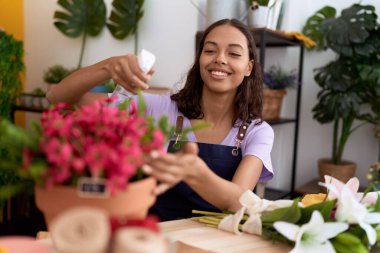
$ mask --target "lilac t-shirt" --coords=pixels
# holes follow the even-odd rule
[[[274,132],[270,125],[265,122],[256,126],[254,120],[250,125],[246,133],[246,136],[241,144],[242,156],[252,155],[258,157],[263,162],[264,166],[259,181],[263,182],[271,180],[273,177],[273,171],[270,154],[274,139]],[[178,108],[175,102],[170,99],[170,94],[161,95],[144,93],[143,95],[147,108],[147,114],[152,115],[155,119],[159,119],[162,115],[167,115],[169,119],[169,124],[176,125],[177,116],[179,115]],[[230,131],[220,144],[228,146],[235,146],[236,142],[235,138],[237,134],[242,121],[238,120],[237,127],[232,127]],[[191,131],[187,136],[187,140],[193,142],[197,142],[196,136]],[[183,128],[191,128],[190,120],[184,116]],[[137,102],[137,96],[134,96],[134,100]]]

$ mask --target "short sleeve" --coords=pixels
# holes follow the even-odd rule
[[[271,126],[265,122],[260,123],[262,124],[256,125],[253,122],[250,126],[247,132],[247,134],[242,144],[242,151],[243,157],[248,155],[252,155],[258,157],[262,161],[264,166],[261,174],[259,180],[261,182],[265,182],[271,180],[273,177],[273,169],[271,159],[271,152],[273,145],[274,138],[274,134],[273,130]]]

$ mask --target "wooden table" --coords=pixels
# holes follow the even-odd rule
[[[244,234],[238,235],[213,228],[208,227],[203,224],[186,219],[179,220],[164,222],[160,223],[160,227],[167,238],[173,242],[177,242],[178,246],[176,253],[215,252],[220,252],[243,253],[248,252],[283,253],[291,251],[291,247],[277,242],[275,244],[258,236],[242,233]]]

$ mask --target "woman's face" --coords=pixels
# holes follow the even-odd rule
[[[203,49],[200,58],[200,73],[204,83],[204,88],[208,89],[211,91],[221,93],[229,92],[232,90],[236,90],[243,80],[245,76],[249,76],[252,70],[253,63],[249,58],[249,51],[246,37],[236,28],[230,25],[226,24],[215,28],[206,36]]]

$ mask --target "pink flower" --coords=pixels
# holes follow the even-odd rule
[[[39,142],[41,151],[37,154],[32,153],[28,150],[24,150],[23,161],[23,166],[28,169],[33,163],[34,156],[38,155],[46,160],[47,164],[46,173],[41,173],[41,179],[48,188],[56,184],[62,184],[66,185],[75,184],[79,177],[86,176],[105,178],[109,189],[113,193],[126,188],[130,179],[134,177],[143,164],[143,159],[151,150],[164,150],[165,137],[162,131],[155,126],[153,120],[145,118],[138,114],[136,104],[132,101],[129,111],[107,106],[113,99],[101,99],[92,104],[83,106],[75,110],[68,104],[58,104],[43,113],[41,121],[42,136]]]

